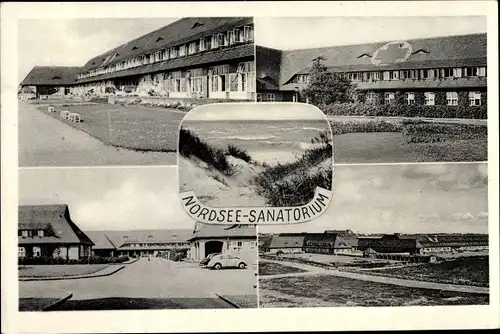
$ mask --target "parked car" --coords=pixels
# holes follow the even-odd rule
[[[210,254],[199,263],[200,266],[206,266],[214,256],[222,254],[220,253],[212,253]]]
[[[237,268],[244,269],[248,266],[247,265],[243,260],[235,256],[234,256],[227,254],[220,254],[212,257],[207,265],[207,267],[212,268],[217,270],[223,268]]]

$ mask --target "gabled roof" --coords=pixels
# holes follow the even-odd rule
[[[267,76],[263,78],[258,78],[256,79],[257,83],[257,89],[262,90],[279,90],[279,86],[271,77]]]
[[[349,248],[356,247],[358,244],[358,240],[356,236],[346,236],[338,234],[335,240],[335,244],[334,248]]]
[[[105,236],[115,248],[119,248],[126,244],[135,243],[164,243],[187,242],[191,235],[192,231],[191,229],[163,229],[151,230],[142,230],[120,231],[113,230],[107,231],[92,231],[88,233],[93,236]]]
[[[93,242],[95,246],[91,247],[95,250],[112,250],[116,249],[116,247],[103,232],[88,232],[86,233]]]
[[[458,64],[465,64],[464,60],[475,59],[484,66],[486,65],[487,47],[486,33],[455,36],[449,36],[407,40],[413,51],[425,50],[425,52],[412,52],[404,62],[396,62],[391,64],[378,66],[372,63],[372,57],[359,57],[364,54],[373,55],[377,50],[389,42],[381,42],[365,44],[351,45],[295,50],[283,50],[281,56],[280,85],[286,84],[296,73],[307,73],[312,64],[313,59],[321,56],[325,59],[322,63],[331,68],[339,70],[366,71],[370,70],[409,69],[413,68],[413,64],[418,64],[418,68],[438,66],[437,64],[451,66]]]
[[[21,83],[20,86],[40,86],[38,85],[57,86],[70,85],[75,83],[77,74],[78,74],[81,68],[79,67],[48,66],[35,66],[27,75]]]
[[[271,248],[302,248],[303,246],[305,235],[299,236],[301,235],[293,235],[287,236],[281,235],[273,236],[270,246],[268,247]]]
[[[135,39],[97,56],[89,60],[83,67],[82,72],[84,72],[104,66],[108,66],[127,59],[153,52],[203,37],[203,36],[213,34],[224,31],[232,27],[243,25],[253,25],[253,18],[249,17],[190,17],[181,19],[152,32]]]
[[[255,226],[239,225],[227,226],[229,225],[218,225],[206,224],[197,222],[194,230],[190,240],[214,238],[257,238],[257,232]]]
[[[19,206],[18,217],[18,229],[29,229],[34,230],[44,228],[43,230],[50,229],[50,233],[41,237],[36,236],[32,237],[19,237],[19,244],[41,244],[46,243],[59,244],[75,244],[80,243],[92,245],[94,244],[85,233],[79,229],[77,225],[72,221],[69,212],[68,206],[64,204],[60,205],[31,205]]]

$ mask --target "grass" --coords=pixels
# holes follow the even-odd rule
[[[19,266],[19,277],[25,278],[60,277],[67,277],[91,274],[106,268],[110,266],[107,264],[97,264],[85,265],[37,265]]]
[[[279,307],[285,304],[289,307],[340,306],[377,306],[446,305],[471,305],[478,304],[485,305],[489,303],[489,295],[449,292],[427,289],[412,288],[380,283],[357,280],[329,275],[316,275],[314,276],[300,276],[261,280],[259,284],[260,300],[260,307]]]
[[[180,130],[179,145],[179,153],[186,158],[193,156],[208,164],[225,175],[229,175],[232,173],[232,169],[223,150],[210,146],[208,143],[202,140],[192,131],[183,128]]]
[[[138,106],[131,107],[106,104],[99,104],[95,105],[84,105],[80,106],[74,105],[62,108],[82,115],[83,123],[74,123],[60,118],[60,113],[61,107],[56,107],[56,113],[50,114],[53,117],[100,140],[106,144],[117,147],[140,151],[169,152],[173,152],[177,151],[178,129],[184,114],[167,109],[157,109]],[[46,107],[38,107],[38,109],[47,114]]]
[[[27,311],[41,311],[51,306],[60,300],[57,298],[20,298],[19,301],[19,310],[20,312]]]
[[[230,144],[228,145],[227,154],[239,159],[240,159],[248,163],[252,160],[251,157],[245,149],[241,149],[233,145]]]
[[[311,148],[306,150],[300,158],[293,162],[283,164],[279,163],[272,166],[268,166],[265,170],[255,177],[254,182],[257,188],[257,193],[267,199],[267,204],[274,207],[287,206],[296,206],[303,205],[309,202],[314,196],[315,191],[317,186],[327,189],[331,189],[332,185],[332,164],[330,159],[332,156],[333,150],[332,141],[328,133],[323,132],[311,140],[311,144],[316,145]],[[324,165],[319,168],[315,168],[322,164]]]
[[[463,257],[441,263],[430,264],[432,263],[415,266],[387,269],[381,271],[363,272],[368,274],[425,281],[453,284],[480,286],[489,287],[489,271],[488,256],[473,256],[469,257]]]
[[[293,267],[288,266],[272,262],[259,262],[259,275],[261,276],[272,275],[281,274],[294,273],[307,272],[304,270],[299,268]]]

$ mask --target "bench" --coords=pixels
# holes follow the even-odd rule
[[[75,122],[81,122],[81,115],[78,113],[70,113],[69,116],[69,120]]]
[[[60,117],[64,119],[69,119],[70,112],[67,110],[61,110]]]
[[[48,112],[52,113],[57,111],[55,109],[53,106],[49,106],[48,108]]]

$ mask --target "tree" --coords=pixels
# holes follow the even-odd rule
[[[330,71],[321,61],[325,59],[318,57],[313,61],[313,65],[310,74],[309,82],[303,90],[304,96],[314,105],[326,105],[336,103],[352,102],[354,95],[354,87],[350,80],[336,73]]]

